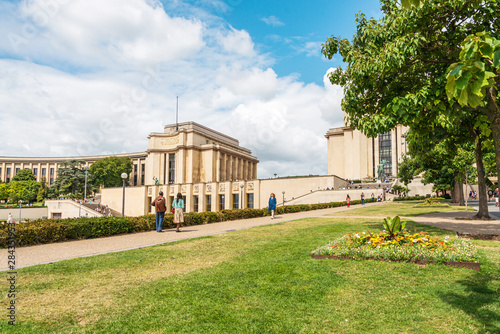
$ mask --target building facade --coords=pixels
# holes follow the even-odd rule
[[[165,184],[203,182],[214,182],[253,179],[257,179],[257,158],[251,155],[251,151],[240,146],[238,140],[215,131],[194,122],[188,122],[175,125],[166,125],[163,133],[151,133],[148,137],[148,149],[144,152],[113,155],[117,157],[130,157],[134,165],[129,180],[130,186],[151,185],[156,183]],[[57,176],[57,171],[63,162],[71,160],[81,160],[87,168],[93,163],[109,156],[104,155],[100,156],[72,157],[52,158],[0,157],[0,181],[9,182],[20,169],[30,169],[35,176],[36,180],[41,181],[44,177],[49,185],[52,185]]]
[[[364,135],[361,131],[352,129],[348,126],[344,127],[330,129],[325,136],[328,141],[328,174],[337,176],[351,180],[356,179],[373,179],[378,177],[378,166],[383,163],[383,167],[386,177],[397,176],[399,164],[402,162],[404,156],[407,152],[406,140],[405,139],[408,128],[399,124],[392,130],[384,134],[380,134],[376,137],[370,138]]]

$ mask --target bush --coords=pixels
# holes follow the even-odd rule
[[[156,223],[156,215],[149,214],[141,217],[103,217],[68,219],[41,219],[30,221],[16,225],[16,246],[24,246],[42,244],[71,240],[89,239],[128,233],[154,230]],[[267,208],[261,209],[250,209],[231,209],[215,212],[185,213],[183,226],[195,225],[234,220],[267,216],[271,214]],[[313,204],[290,205],[278,207],[277,214],[290,213],[345,206],[347,202],[336,202]],[[0,247],[5,249],[8,245],[8,224],[0,225]],[[171,228],[175,226],[172,213],[166,213],[163,224],[164,228]],[[351,205],[360,204],[360,200],[351,200]]]
[[[409,196],[407,197],[398,197],[394,198],[394,201],[405,201],[420,200],[424,200],[427,198],[424,196]]]
[[[442,195],[441,197],[445,199],[451,199],[451,195],[446,193],[447,194]]]

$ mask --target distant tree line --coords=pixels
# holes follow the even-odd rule
[[[19,170],[9,183],[4,183],[0,181],[0,199],[9,203],[16,203],[21,200],[26,203],[40,202],[47,198],[55,198],[63,196],[73,198],[83,198],[86,190],[87,197],[91,196],[102,187],[117,187],[122,185],[122,180],[120,175],[123,173],[131,174],[132,170],[132,160],[127,157],[111,157],[105,158],[94,163],[89,168],[85,167],[85,162],[80,160],[72,160],[61,163],[60,167],[57,171],[57,176],[53,184],[49,186],[45,177],[38,182],[30,169]],[[85,182],[85,177],[87,173],[87,182]],[[87,187],[85,190],[85,183]]]

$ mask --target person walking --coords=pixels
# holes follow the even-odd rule
[[[350,207],[350,197],[347,193],[346,199],[347,207]]]
[[[271,213],[271,219],[274,219],[274,215],[276,210],[277,201],[274,193],[271,193],[270,196],[268,204],[268,209]]]
[[[361,196],[361,204],[364,205],[365,203],[364,197],[365,198],[364,192],[362,192],[360,198]]]
[[[375,196],[373,192],[371,195],[372,202],[375,202]]]
[[[497,187],[494,193],[495,202],[495,206],[497,206],[498,208],[499,204],[499,190]]]
[[[166,209],[166,201],[164,197],[163,198],[163,193],[161,190],[158,197],[152,202],[152,206],[156,207],[155,208],[156,216],[156,231],[159,232],[163,232],[163,222]]]
[[[183,211],[185,207],[184,201],[181,193],[178,193],[172,204],[172,205],[174,209],[174,222],[176,225],[176,232],[182,232],[178,229],[180,228],[180,223],[183,223],[184,221]]]

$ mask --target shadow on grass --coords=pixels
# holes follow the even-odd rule
[[[495,276],[490,273],[486,273],[478,272],[470,275],[466,280],[456,281],[464,287],[464,292],[461,294],[452,292],[440,294],[441,299],[453,307],[462,311],[482,324],[484,327],[484,333],[500,333],[500,312],[496,312],[492,309],[499,309],[500,305],[500,294],[498,286],[493,286],[499,282],[497,278],[499,273]]]

